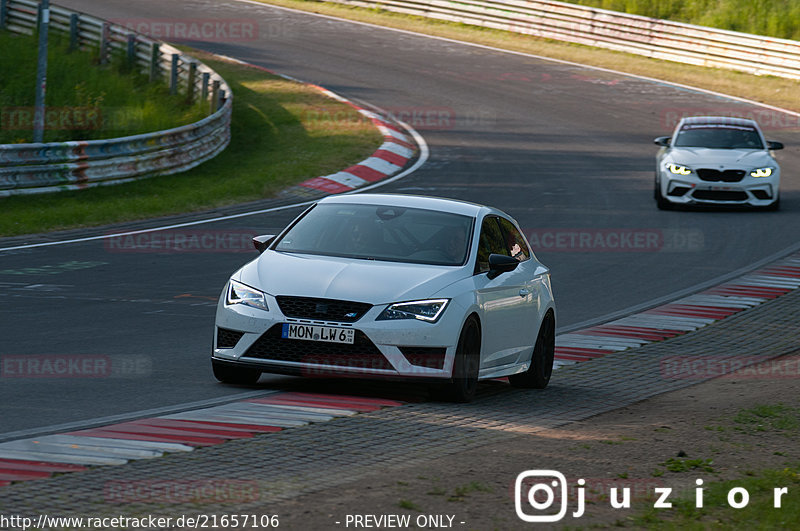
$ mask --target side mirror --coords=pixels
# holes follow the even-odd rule
[[[276,235],[261,235],[253,237],[253,243],[255,248],[259,253],[263,253],[268,247],[276,237]]]
[[[771,141],[767,140],[767,146],[769,150],[779,150],[784,149],[784,144],[780,142],[776,141]]]
[[[670,145],[671,137],[667,136],[661,136],[663,137],[658,137],[654,139],[654,143],[657,145],[667,147]]]
[[[490,254],[489,259],[489,267],[488,278],[493,279],[503,273],[510,272],[516,269],[520,262],[516,259],[509,256],[497,254]]]

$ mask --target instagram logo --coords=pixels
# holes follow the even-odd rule
[[[528,470],[519,474],[516,479],[514,493],[516,514],[522,520],[528,522],[555,522],[560,520],[565,516],[567,509],[567,482],[565,477],[562,473],[552,470]],[[559,503],[558,512],[549,514],[541,512],[552,508],[557,498]],[[523,506],[524,500],[533,509],[542,514],[528,514]]]

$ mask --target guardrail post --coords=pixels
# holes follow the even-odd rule
[[[171,63],[170,76],[169,90],[172,95],[177,94],[178,79],[179,61],[180,57],[179,54],[173,53],[171,56]]]
[[[73,12],[70,16],[69,43],[69,51],[75,51],[79,46],[79,14]]]
[[[210,76],[211,75],[207,72],[202,73],[201,90],[201,101],[205,101],[208,99],[208,95]]]
[[[127,38],[126,57],[128,70],[134,70],[136,63],[136,35],[132,33],[128,33]]]
[[[222,108],[226,98],[226,91],[221,89],[220,91],[219,89],[219,94],[217,102],[217,110],[221,108]]]
[[[7,4],[8,0],[0,0],[0,29],[5,28],[8,18],[8,6]]]
[[[219,80],[214,80],[212,83],[211,95],[210,108],[210,113],[214,114],[213,113],[217,111],[218,99],[219,101],[220,84]]]
[[[189,63],[187,86],[187,100],[189,103],[193,102],[195,93],[195,88],[197,69],[197,63],[193,61]]]
[[[153,42],[151,46],[150,71],[150,82],[154,82],[158,78],[160,74],[159,59],[160,61],[160,48],[158,42]]]
[[[39,13],[37,30],[38,36],[38,55],[36,75],[35,100],[35,109],[33,129],[33,143],[39,143],[43,142],[45,122],[46,88],[47,70],[48,48],[49,19],[50,17],[49,0],[42,0],[39,5]]]
[[[106,64],[108,61],[109,45],[109,41],[110,25],[106,22],[104,22],[101,27],[100,44],[100,55],[99,60],[101,64]]]

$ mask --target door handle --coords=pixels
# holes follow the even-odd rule
[[[519,290],[519,296],[524,297],[528,296],[530,293],[531,292],[527,289],[524,288]]]

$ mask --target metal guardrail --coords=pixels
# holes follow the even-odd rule
[[[759,75],[772,75],[800,80],[800,42],[736,32],[616,12],[560,2],[540,0],[461,0],[457,1],[437,0],[323,0],[353,6],[373,8],[484,27],[638,54],[655,58],[710,67],[732,69]]]
[[[225,80],[206,65],[172,47],[103,20],[56,6],[50,8],[50,28],[68,34],[71,48],[93,47],[98,51],[100,63],[109,61],[112,54],[122,54],[131,66],[149,74],[151,81],[167,77],[171,93],[184,93],[190,100],[201,99],[209,102],[209,116],[195,123],[173,129],[113,139],[29,144],[0,144],[0,197],[4,196],[80,189],[185,171],[213,157],[226,148],[230,140],[230,123],[232,111],[232,94]],[[18,33],[33,34],[39,17],[38,2],[31,0],[0,0],[0,27]]]

